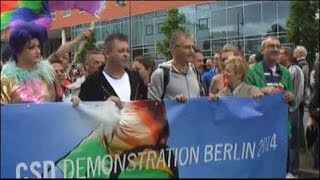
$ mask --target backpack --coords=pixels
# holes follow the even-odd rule
[[[163,73],[164,90],[161,96],[161,100],[163,100],[166,90],[166,88],[169,82],[169,77],[170,69],[166,68],[165,68],[161,66],[160,68],[162,69]]]
[[[162,66],[159,67],[162,69],[163,73],[163,78],[164,88],[163,92],[161,96],[161,100],[163,100],[166,90],[166,88],[169,82],[170,70],[170,69],[162,67]],[[197,77],[200,89],[200,94],[201,96],[205,96],[205,94],[206,94],[204,89],[201,84],[201,77],[198,73],[194,67],[192,67],[193,70]]]

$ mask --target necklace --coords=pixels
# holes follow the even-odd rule
[[[120,79],[124,74],[123,72],[123,74],[118,76],[114,75],[112,75],[105,70],[103,71],[109,76],[114,79]]]

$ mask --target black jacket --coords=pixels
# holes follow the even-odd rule
[[[319,122],[319,91],[319,66],[316,66],[315,73],[315,81],[314,94],[310,103],[309,110],[310,116],[316,120],[318,124]]]
[[[110,96],[118,96],[112,87],[103,74],[103,68],[102,68],[97,72],[95,73],[90,76],[88,76],[84,83],[82,83],[80,92],[79,97],[82,101],[103,101],[107,100]],[[145,86],[143,81],[137,72],[131,71],[127,69],[125,69],[129,77],[130,84],[131,88],[131,93],[130,100],[140,100],[147,99],[147,87]]]

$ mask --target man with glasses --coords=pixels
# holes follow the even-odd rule
[[[173,33],[169,42],[169,48],[173,58],[172,60],[165,62],[159,65],[159,66],[152,75],[150,84],[148,88],[148,98],[151,99],[160,101],[164,99],[175,99],[180,102],[185,102],[187,98],[200,97],[200,85],[197,78],[197,74],[195,68],[191,62],[193,62],[195,56],[193,39],[190,34],[182,31],[177,31]]]
[[[267,36],[262,42],[261,47],[263,56],[263,60],[250,66],[248,72],[246,83],[250,85],[253,85],[259,88],[266,95],[282,92],[283,93],[282,98],[286,103],[289,103],[290,107],[294,107],[295,103],[295,99],[293,92],[292,78],[287,68],[283,66],[278,63],[280,51],[281,46],[278,38],[274,36]],[[291,137],[291,124],[288,120],[288,128],[289,140]],[[289,172],[287,175],[288,178],[294,176]],[[289,108],[288,111],[289,114]]]

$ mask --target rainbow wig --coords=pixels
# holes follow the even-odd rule
[[[11,54],[13,59],[17,62],[17,55],[23,51],[24,46],[34,38],[38,39],[41,46],[47,38],[47,32],[45,28],[41,26],[34,23],[29,23],[21,21],[20,22],[15,24],[10,31],[9,40],[8,44],[11,50]]]

